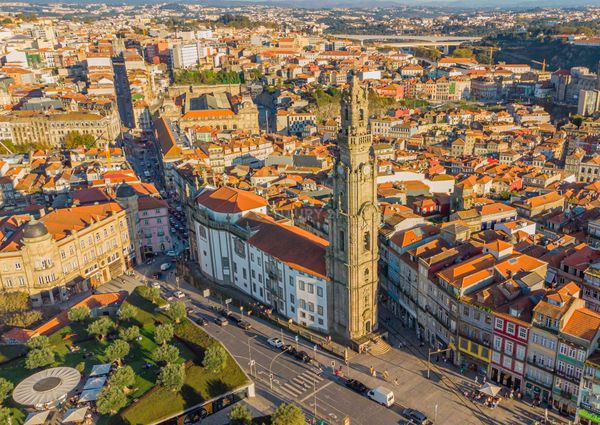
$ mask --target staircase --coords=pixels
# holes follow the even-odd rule
[[[368,353],[374,356],[381,356],[385,354],[391,350],[391,346],[382,338],[377,338],[376,342],[370,344]]]

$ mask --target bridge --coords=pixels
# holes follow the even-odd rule
[[[369,35],[337,34],[333,34],[332,37],[342,39],[348,39],[358,41],[362,44],[366,41],[377,42],[381,42],[388,47],[401,48],[424,47],[443,47],[446,53],[450,46],[454,47],[459,46],[464,43],[480,42],[481,37],[456,36],[436,36],[432,35],[428,36],[410,35]]]

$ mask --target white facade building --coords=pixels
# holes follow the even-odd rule
[[[191,250],[203,274],[218,284],[233,286],[262,303],[270,306],[281,315],[302,325],[324,333],[328,333],[328,316],[327,305],[329,281],[326,276],[325,253],[328,245],[327,241],[299,228],[277,220],[267,215],[267,203],[264,198],[249,192],[229,187],[222,187],[218,189],[207,188],[196,198],[194,210],[192,214],[195,237],[191,244]]]

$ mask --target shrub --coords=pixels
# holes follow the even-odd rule
[[[69,320],[76,322],[82,322],[86,320],[91,316],[91,312],[89,308],[86,306],[80,306],[82,307],[77,307],[72,309],[68,311],[68,316]]]

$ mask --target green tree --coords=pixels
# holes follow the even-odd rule
[[[277,408],[271,417],[271,421],[272,425],[306,425],[305,417],[301,409],[295,405],[291,404],[280,404]]]
[[[102,341],[115,326],[114,322],[107,316],[102,316],[93,322],[88,325],[87,329],[88,333],[96,336]]]
[[[213,344],[207,348],[204,354],[203,362],[203,366],[214,373],[218,373],[222,372],[226,365],[227,359],[227,353],[223,347],[219,344]]]
[[[105,386],[99,393],[96,403],[97,409],[100,414],[107,415],[114,415],[127,404],[127,399],[125,394],[122,389],[115,386]]]
[[[75,367],[75,368],[78,372],[83,373],[85,369],[85,362],[81,361],[83,362],[79,362]]]
[[[180,391],[183,386],[185,378],[185,373],[183,365],[170,363],[162,367],[158,377],[158,382],[164,387],[172,391],[176,392]]]
[[[170,341],[173,337],[174,333],[174,329],[173,324],[167,323],[165,324],[158,325],[155,329],[154,333],[154,337],[155,341],[159,344],[165,344]]]
[[[4,378],[0,377],[0,406],[1,406],[3,402],[13,390],[14,386],[11,382]]]
[[[168,315],[175,323],[179,323],[186,318],[187,314],[185,303],[180,301],[172,303],[168,311]]]
[[[68,316],[69,320],[77,322],[82,322],[86,320],[91,316],[91,312],[89,308],[86,306],[83,306],[79,307],[73,308],[68,311]]]
[[[160,288],[156,288],[152,287],[150,288],[146,288],[148,289],[147,294],[147,296],[155,305],[160,298]]]
[[[170,345],[161,345],[156,348],[153,353],[152,358],[158,363],[164,363],[166,364],[171,363],[175,363],[179,358],[179,351],[177,347]]]
[[[116,361],[119,367],[120,367],[122,363],[122,359],[129,354],[130,350],[130,346],[126,341],[118,339],[108,346],[105,351],[105,356],[112,362]]]
[[[8,408],[2,407],[0,405],[0,424],[6,424],[10,425],[12,422],[12,417],[11,412]]]
[[[119,338],[128,342],[133,341],[139,337],[140,333],[139,327],[134,325],[126,328],[123,328],[119,329]]]
[[[124,367],[117,369],[114,373],[109,379],[108,384],[112,387],[116,387],[120,389],[125,389],[129,388],[133,386],[135,382],[135,372],[131,366],[124,366]]]
[[[252,415],[249,409],[244,405],[240,403],[236,403],[231,410],[229,414],[229,425],[251,425],[252,421]]]
[[[0,293],[0,314],[5,314],[18,312],[25,311],[30,309],[29,298],[28,294],[26,292],[16,291],[14,292],[4,292]]]
[[[40,349],[49,348],[50,346],[50,342],[48,337],[43,335],[32,337],[26,344],[27,347],[32,350],[35,349]]]
[[[34,369],[42,367],[49,365],[53,363],[55,359],[55,353],[49,348],[42,348],[38,349],[33,349],[28,352],[25,363],[27,369]]]
[[[120,320],[127,321],[134,320],[137,314],[137,308],[132,305],[128,303],[124,303],[119,310],[118,315]]]
[[[6,325],[14,327],[19,327],[23,328],[28,327],[34,323],[39,321],[43,318],[41,311],[37,310],[26,311],[13,313],[5,316],[4,321]],[[0,318],[0,322],[2,322],[2,318]]]
[[[470,58],[474,55],[472,50],[467,48],[457,48],[452,52],[451,56],[457,58]]]
[[[73,149],[82,146],[86,148],[90,148],[94,145],[96,140],[94,136],[90,134],[86,134],[82,135],[79,131],[74,131],[69,133],[65,136],[64,147],[67,149]]]

